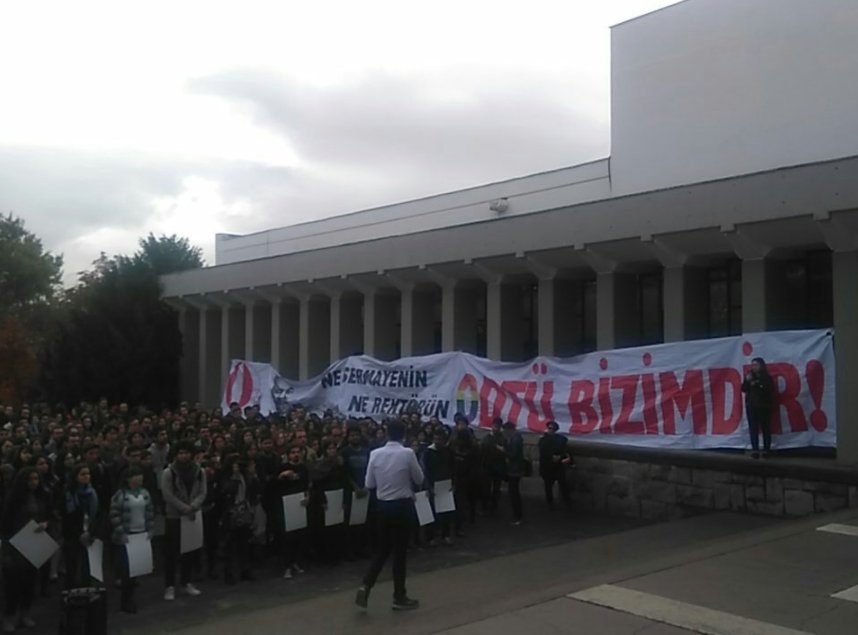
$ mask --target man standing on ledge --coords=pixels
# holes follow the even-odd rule
[[[377,507],[377,518],[379,535],[377,551],[357,593],[355,603],[362,609],[366,609],[370,592],[389,555],[393,552],[393,567],[394,591],[392,609],[397,610],[417,609],[419,602],[407,596],[405,584],[406,572],[406,556],[409,539],[416,516],[414,502],[414,489],[422,485],[424,476],[414,452],[402,444],[405,437],[405,426],[400,420],[391,420],[387,425],[389,441],[383,446],[372,451],[368,461],[365,484],[367,489],[376,489]]]

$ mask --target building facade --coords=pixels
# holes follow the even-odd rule
[[[569,356],[588,351],[778,329],[833,327],[835,331],[840,458],[858,462],[858,391],[850,390],[858,379],[858,215],[858,82],[858,4],[848,0],[809,3],[799,0],[688,0],[614,27],[612,34],[612,152],[608,159],[388,206],[242,236],[217,236],[215,266],[163,277],[163,295],[178,311],[184,342],[182,395],[211,404],[218,403],[230,358],[269,362],[290,377],[310,378],[344,355],[363,353],[383,359],[459,350],[514,362],[538,355]]]

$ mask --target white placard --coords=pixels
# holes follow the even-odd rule
[[[435,512],[438,514],[456,511],[455,502],[453,493],[451,480],[443,480],[435,483],[434,488],[434,498]]]
[[[325,495],[327,502],[327,506],[325,512],[325,526],[332,526],[344,523],[344,510],[343,506],[344,496],[344,490],[335,490],[325,491]]]
[[[180,527],[180,543],[181,541],[180,552],[183,554],[195,551],[203,547],[203,514],[198,510],[192,519],[185,516],[181,516]]]
[[[46,531],[41,531],[37,532],[38,525],[35,521],[31,520],[9,540],[9,544],[19,551],[34,567],[39,568],[50,559],[53,554],[59,549],[59,545],[51,537]]]
[[[285,525],[285,530],[288,532],[303,529],[307,527],[307,515],[306,508],[302,503],[305,497],[303,493],[297,493],[291,495],[283,496],[282,501]]]
[[[153,569],[153,561],[151,543],[146,533],[132,534],[128,536],[128,541],[125,546],[128,559],[129,571],[129,577],[134,578],[152,573]]]
[[[434,516],[429,501],[427,491],[420,491],[415,494],[415,504],[419,525],[424,526],[434,522]]]
[[[369,498],[368,494],[361,498],[357,497],[356,493],[352,491],[351,502],[350,518],[349,522],[350,526],[356,526],[365,524],[367,520]]]
[[[99,539],[95,539],[87,549],[89,569],[90,576],[102,583],[104,583],[103,567],[103,557],[104,543]]]

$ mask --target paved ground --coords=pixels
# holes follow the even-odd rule
[[[730,513],[703,515],[663,524],[645,526],[615,519],[553,515],[533,510],[528,523],[519,528],[484,521],[454,547],[416,553],[410,562],[409,592],[422,601],[420,610],[402,614],[389,610],[391,584],[385,580],[374,589],[367,614],[356,611],[353,602],[355,582],[366,563],[349,563],[335,569],[313,571],[291,583],[273,577],[227,590],[219,583],[205,584],[202,598],[182,598],[170,605],[159,599],[157,581],[149,581],[141,598],[141,613],[132,620],[111,611],[111,633],[126,635],[165,633],[192,635],[302,633],[447,633],[455,635],[569,633],[668,635],[693,632],[735,635],[856,634],[858,625],[858,571],[858,512],[847,512],[792,522]]]

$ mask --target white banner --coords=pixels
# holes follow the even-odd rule
[[[557,420],[562,432],[590,440],[643,446],[681,448],[744,448],[749,445],[741,384],[753,357],[765,357],[777,391],[777,406],[771,423],[775,448],[836,447],[836,435],[833,337],[830,330],[786,331],[613,350],[563,359],[540,357],[525,363],[496,362],[463,353],[447,353],[383,362],[367,356],[348,357],[330,366],[323,374],[304,382],[287,380],[268,364],[233,360],[222,405],[225,413],[231,401],[243,406],[258,404],[262,413],[287,412],[291,403],[300,403],[308,410],[319,412],[329,409],[349,417],[378,419],[413,411],[451,424],[456,414],[463,414],[474,426],[490,426],[494,417],[513,422],[521,429],[542,433],[548,420]]]

